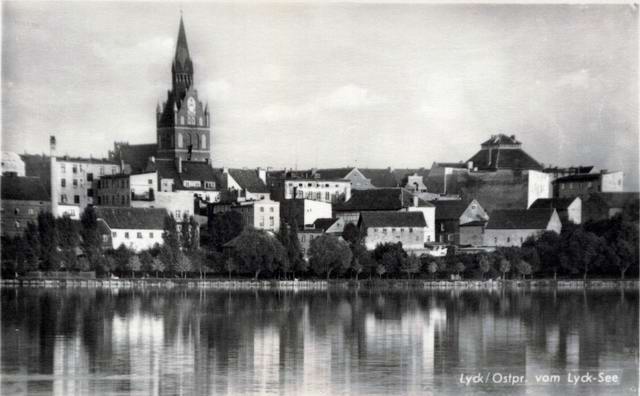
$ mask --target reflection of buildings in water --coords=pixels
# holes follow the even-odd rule
[[[88,356],[80,337],[67,338],[60,336],[56,336],[54,343],[53,374],[54,379],[53,384],[52,394],[62,396],[78,394],[91,394],[89,380],[89,371]]]
[[[303,370],[303,385],[304,393],[309,394],[331,394],[332,372],[332,358],[331,341],[330,337],[320,335],[315,332],[311,323],[309,304],[305,305],[302,318],[304,339],[303,342],[304,357]],[[335,334],[336,337],[340,335]]]
[[[260,326],[254,330],[253,345],[253,378],[254,386],[259,390],[258,394],[263,394],[269,390],[277,389],[279,384],[279,373],[280,367],[279,363],[280,351],[280,339],[278,329],[272,326],[260,328]]]
[[[439,308],[433,307],[428,310],[414,310],[403,313],[399,320],[391,320],[377,319],[372,312],[365,316],[366,350],[367,361],[376,364],[399,368],[400,372],[387,374],[399,376],[399,378],[379,378],[375,381],[382,381],[391,384],[404,384],[406,393],[415,394],[423,392],[434,374],[434,354],[436,339],[436,334],[440,332],[446,322],[446,311]],[[383,375],[378,370],[377,374]]]

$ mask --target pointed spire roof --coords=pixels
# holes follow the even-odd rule
[[[175,60],[179,65],[183,67],[186,65],[186,61],[190,59],[189,50],[188,48],[186,35],[182,15],[180,18],[180,23],[175,56]]]

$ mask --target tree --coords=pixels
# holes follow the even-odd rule
[[[102,246],[101,237],[98,229],[97,218],[95,210],[92,206],[87,206],[83,212],[80,219],[81,227],[80,226],[81,246],[90,264],[90,267],[95,270],[98,265],[99,261],[102,257]]]
[[[156,278],[158,278],[158,273],[160,272],[164,272],[166,268],[165,263],[158,257],[152,259],[152,269],[156,274]]]
[[[55,220],[56,221],[55,226],[58,238],[58,243],[62,260],[61,261],[61,266],[67,270],[77,270],[77,256],[76,249],[80,243],[78,231],[75,222],[68,216],[66,215]]]
[[[561,261],[564,266],[569,268],[573,272],[577,272],[582,271],[584,280],[586,281],[589,270],[599,263],[598,256],[603,240],[593,233],[585,231],[582,227],[574,226],[561,236]]]
[[[233,271],[237,271],[238,267],[233,258],[229,257],[225,260],[224,267],[227,272],[228,272],[229,280],[231,279],[231,275]]]
[[[40,257],[42,261],[42,269],[46,271],[58,271],[60,264],[60,258],[57,250],[58,248],[58,234],[56,231],[56,223],[53,215],[49,212],[40,212],[38,215],[38,239],[40,242]]]
[[[351,244],[360,244],[362,240],[362,236],[358,227],[354,223],[349,222],[345,226],[343,230],[342,236],[345,241]]]
[[[289,236],[290,242],[289,249],[287,252],[289,258],[291,269],[293,273],[293,277],[295,278],[295,272],[308,272],[309,263],[304,259],[300,243],[298,236],[298,226],[295,217],[289,230]]]
[[[141,270],[147,274],[153,271],[153,257],[148,250],[145,250],[140,253],[139,257],[141,265]]]
[[[406,260],[404,260],[401,266],[401,270],[407,274],[407,279],[411,279],[412,275],[419,272],[421,268],[422,264],[420,258],[414,254],[410,254]]]
[[[522,277],[522,279],[524,279],[526,275],[530,275],[532,273],[532,269],[530,264],[524,260],[520,260],[518,261],[517,261],[515,266],[517,271]]]
[[[25,260],[24,267],[24,271],[37,271],[39,263],[39,258],[40,244],[38,234],[38,230],[37,226],[33,222],[29,222],[25,231],[23,239],[23,243],[21,251],[24,255]]]
[[[177,227],[177,223],[172,215],[166,215],[164,222],[164,231],[162,237],[164,242],[160,249],[159,257],[163,262],[165,266],[165,270],[174,271],[177,269],[177,263],[180,252],[180,242]]]
[[[383,275],[387,272],[386,267],[382,264],[378,264],[376,267],[376,272],[380,278],[381,279]]]
[[[627,270],[633,266],[637,267],[640,260],[639,253],[639,248],[640,244],[638,223],[636,217],[635,221],[629,220],[627,211],[620,215],[617,215],[610,219],[602,220],[585,224],[585,230],[593,233],[602,238],[604,243],[601,249],[601,259],[602,263],[618,270],[621,278],[624,279]]]
[[[434,260],[432,261],[430,261],[428,265],[428,269],[429,273],[431,273],[433,278],[435,279],[435,275],[438,270],[438,265],[436,261]]]
[[[561,263],[559,255],[561,250],[560,243],[560,237],[555,231],[545,231],[536,239],[532,237],[528,238],[522,246],[532,246],[536,249],[542,269],[545,270],[550,270],[553,272],[554,280],[557,279],[557,273],[561,267]]]
[[[501,258],[499,262],[499,267],[500,271],[502,274],[502,278],[505,279],[506,279],[506,275],[511,269],[511,265],[508,259],[504,258]]]
[[[485,274],[489,272],[491,269],[491,264],[489,260],[486,256],[481,256],[479,262],[479,268],[482,275],[482,279],[484,280],[485,276]]]
[[[233,253],[241,271],[255,274],[253,278],[258,279],[260,273],[264,271],[272,272],[276,269],[279,262],[286,259],[286,254],[280,242],[275,238],[263,231],[250,228],[245,230],[234,240]]]
[[[461,262],[459,261],[455,263],[453,268],[456,273],[458,276],[459,277],[461,272],[463,272],[466,270],[466,266]]]
[[[192,263],[190,257],[185,254],[181,252],[180,252],[177,257],[176,268],[178,272],[180,272],[182,278],[186,278],[185,277],[186,272],[190,272],[192,269]]]
[[[402,247],[402,245],[399,241],[398,243],[390,243],[378,244],[373,252],[374,259],[385,266],[386,272],[391,273],[399,273],[404,263],[407,258],[407,254]]]
[[[317,275],[325,274],[328,281],[332,272],[341,272],[347,270],[351,264],[352,254],[348,244],[334,236],[326,234],[323,234],[311,241],[309,251],[310,263],[313,270]]]
[[[134,254],[129,257],[128,263],[128,267],[131,272],[131,276],[134,277],[134,272],[138,272],[142,269],[142,264],[140,258],[136,255]]]
[[[113,257],[115,262],[115,270],[121,274],[128,272],[130,269],[129,265],[130,263],[130,259],[133,254],[133,252],[122,243],[113,253]]]
[[[236,211],[227,212],[215,214],[209,218],[207,226],[209,238],[209,246],[211,250],[222,251],[222,246],[239,235],[243,229],[242,215]]]
[[[197,250],[199,246],[200,235],[199,234],[199,226],[197,222],[193,216],[189,216],[185,213],[182,220],[180,233],[182,238],[180,238],[183,251],[192,252]]]

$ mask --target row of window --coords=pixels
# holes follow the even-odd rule
[[[269,210],[269,211],[273,213],[274,211],[274,207],[270,207]],[[260,212],[264,212],[264,210],[265,208],[261,206],[260,208]]]
[[[98,187],[99,189],[110,188],[129,188],[129,179],[127,178],[122,178],[120,179],[106,179],[98,180]],[[152,180],[150,179],[150,183],[148,184],[152,184]]]
[[[201,135],[195,134],[194,133],[193,138],[188,133],[184,138],[182,133],[178,133],[178,148],[182,148],[192,146],[192,148],[207,148],[207,139],[205,134]],[[184,123],[183,117],[181,115],[181,123]]]
[[[27,211],[28,216],[29,215],[33,215],[35,214],[35,210],[33,208],[29,208]],[[21,214],[20,213],[20,208],[15,208],[14,210],[14,214],[17,215]],[[4,209],[1,211],[4,212]]]
[[[98,196],[98,205],[128,205],[129,203],[129,196],[127,195],[107,195],[105,196]]]
[[[82,164],[72,164],[71,169],[72,173],[76,174],[77,173],[82,173],[85,171]],[[60,167],[61,173],[66,173],[66,163],[60,163]],[[99,169],[99,173],[101,176],[105,174],[105,167],[100,165]],[[117,172],[117,167],[115,166],[111,166],[111,174],[116,174]],[[88,173],[87,175],[87,179],[88,181],[92,181],[93,177],[93,173]]]
[[[273,228],[275,224],[275,220],[273,216],[270,216],[269,219],[269,226]],[[259,225],[260,227],[264,227],[265,222],[264,221],[264,217],[261,217],[260,220]]]
[[[313,192],[309,191],[305,194],[303,190],[297,190],[295,197],[297,199],[302,199],[304,198],[312,200],[316,200],[320,201],[323,200],[323,196],[322,192]],[[328,202],[332,202],[335,198],[335,196],[329,192],[324,192],[324,201]],[[293,191],[291,191],[290,194],[293,195]]]
[[[495,237],[494,239],[494,243],[497,245],[499,240],[498,237]],[[511,243],[511,237],[507,237],[506,239],[506,243]],[[519,238],[521,245],[524,241],[524,238],[522,237]]]
[[[61,194],[60,199],[60,203],[64,204],[69,203],[68,196],[65,194]],[[74,195],[73,198],[73,203],[76,204],[80,204],[80,196],[78,195]]]
[[[136,238],[138,239],[142,239],[143,237],[143,233],[141,232],[137,232],[136,234]],[[128,232],[124,232],[124,238],[126,239],[130,239],[130,233]],[[150,239],[153,239],[154,237],[154,233],[150,231],[148,235]],[[113,231],[112,233],[112,237],[115,238],[117,238],[118,234],[116,231]],[[103,240],[107,238],[107,234],[103,235]]]
[[[380,232],[379,231],[379,230],[383,233],[387,233],[388,228],[373,228],[374,233]],[[405,228],[401,228],[395,229],[397,228],[391,228],[391,232],[396,232],[396,230],[398,230],[402,233],[406,232],[405,231]],[[413,233],[413,228],[411,227],[407,229],[409,233]]]

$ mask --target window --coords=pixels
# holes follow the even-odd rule
[[[149,233],[149,238],[153,239],[154,237],[154,233],[152,232]]]
[[[409,228],[409,233],[413,233],[413,228]]]
[[[385,235],[387,233],[387,229],[386,228],[382,228],[382,231]]]
[[[471,208],[475,210],[476,209],[476,205],[472,205]]]
[[[430,242],[430,237],[431,236],[427,235],[427,242]]]
[[[74,202],[75,204],[79,204],[80,202],[80,196],[78,195],[74,195]]]
[[[259,223],[260,227],[264,227],[264,217],[261,216],[260,218],[260,222]]]
[[[88,182],[92,182],[93,180],[93,173],[87,173],[87,177],[86,177]]]
[[[274,218],[275,217],[271,216],[269,218],[269,223],[270,227],[274,227],[275,223]]]
[[[520,237],[520,243],[523,243],[523,237]]]
[[[510,237],[506,237],[508,238],[506,240],[508,244],[510,241]]]
[[[321,200],[321,192],[317,192],[316,194],[316,198],[317,200]]]
[[[207,140],[206,135],[202,135],[201,144],[201,148],[206,148],[206,144]]]
[[[78,187],[78,181],[77,179],[73,179],[73,187],[76,188]]]
[[[20,213],[20,209],[19,208],[15,208],[14,213],[16,215],[18,215]]]
[[[374,233],[377,233],[378,231],[378,229],[377,228],[373,228]]]
[[[303,234],[300,235],[300,240],[301,242],[305,242],[305,235]]]
[[[404,228],[400,228],[400,232],[403,233],[404,232]]]
[[[271,207],[269,208],[271,213],[275,212],[274,211],[274,209],[275,208]]]
[[[62,203],[66,203],[67,201],[67,195],[65,194],[61,194],[60,198],[60,202]]]
[[[67,179],[63,178],[61,180],[61,187],[64,187],[62,188],[66,187],[66,180]]]
[[[397,230],[394,228],[392,228],[391,231],[394,232]]]
[[[93,197],[93,188],[92,190],[91,188],[87,190],[87,194],[89,197]]]
[[[142,232],[137,232],[137,239],[142,239],[143,237]]]
[[[331,200],[330,195],[330,193],[329,192],[325,192],[325,201],[329,201]]]
[[[66,167],[64,163],[61,163],[60,165],[61,173],[65,173],[66,171]]]
[[[125,239],[129,239],[129,232],[125,232]]]
[[[152,179],[148,179],[148,184],[151,185],[153,184],[153,180]]]
[[[494,242],[497,246],[498,242],[498,238],[496,236],[494,239]]]
[[[264,212],[264,207],[260,207],[260,212]]]
[[[311,187],[312,185],[312,183],[308,183],[308,187]]]
[[[178,148],[182,148],[183,146],[183,136],[180,132],[178,135]],[[184,117],[181,117],[181,121],[183,118]],[[181,122],[183,122],[182,120]]]
[[[72,173],[75,173],[73,174],[77,173],[77,167],[78,166],[74,165],[72,167]]]
[[[448,241],[450,242],[454,241],[454,234],[449,234],[448,237]]]
[[[115,232],[112,232],[112,237],[115,238],[117,237],[117,232],[113,231]]]

